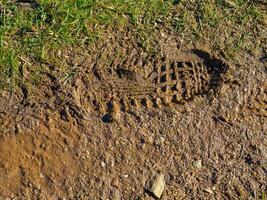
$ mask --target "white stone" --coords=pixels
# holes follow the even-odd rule
[[[193,165],[195,168],[200,169],[201,169],[202,165],[202,161],[200,160],[198,160],[194,162]]]
[[[155,197],[160,198],[161,198],[163,192],[165,188],[165,178],[163,174],[161,174],[157,176],[149,189],[149,190]]]

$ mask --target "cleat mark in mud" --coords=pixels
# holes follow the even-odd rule
[[[226,73],[228,67],[223,61],[211,57],[208,53],[198,50],[193,50],[193,55],[199,59],[168,59],[163,57],[162,59],[150,59],[149,62],[144,62],[137,60],[139,59],[129,61],[125,60],[121,63],[114,66],[110,66],[112,70],[106,70],[102,68],[103,77],[100,81],[98,76],[96,77],[99,82],[95,84],[96,88],[94,90],[96,99],[93,100],[93,104],[95,104],[100,113],[105,113],[103,121],[109,122],[112,121],[112,116],[119,115],[115,112],[126,111],[144,106],[150,108],[160,108],[164,106],[170,107],[174,104],[183,104],[188,101],[193,100],[195,96],[207,94],[211,90],[216,90],[222,82],[222,75]],[[131,63],[137,66],[135,71],[129,69],[128,64],[125,68],[125,63]],[[152,69],[148,74],[146,68]],[[98,69],[96,65],[95,67],[96,71]]]

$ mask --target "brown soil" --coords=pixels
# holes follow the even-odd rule
[[[87,50],[79,50],[75,53],[66,51],[62,54],[68,59],[67,65],[72,73],[68,77],[51,63],[42,64],[44,71],[42,75],[43,83],[30,93],[26,86],[20,85],[21,93],[1,92],[0,123],[0,199],[154,199],[145,189],[147,183],[160,172],[165,175],[166,185],[161,199],[254,199],[261,198],[262,194],[267,191],[267,104],[266,63],[247,54],[237,63],[224,60],[221,55],[203,47],[180,47],[178,42],[171,39],[160,41],[158,51],[152,55],[144,54],[132,40],[124,36],[120,38],[110,38],[107,44]]]

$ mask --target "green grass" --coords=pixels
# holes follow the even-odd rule
[[[165,0],[52,0],[39,0],[37,6],[32,9],[26,9],[15,3],[9,0],[2,0],[0,4],[0,87],[4,87],[14,85],[19,82],[29,82],[38,80],[38,70],[42,70],[38,64],[44,62],[51,62],[56,59],[57,52],[64,48],[87,47],[93,43],[100,40],[104,40],[105,30],[122,30],[128,27],[138,35],[137,40],[145,50],[149,50],[152,42],[157,40],[157,34],[159,29],[171,29],[176,32],[188,43],[204,43],[217,50],[222,50],[229,59],[235,58],[237,52],[245,51],[251,53],[259,50],[260,42],[267,41],[263,31],[266,26],[266,13],[257,1],[243,0],[232,0],[230,6],[223,0],[204,0],[200,1],[192,0],[183,0],[179,1]],[[23,78],[20,69],[25,60],[31,64],[30,77],[30,81]]]
[[[149,26],[158,20],[167,15],[170,4],[166,1],[154,0],[138,0],[140,1],[131,0],[127,1],[123,0],[63,0],[40,0],[37,7],[33,9],[23,9],[21,6],[6,0],[0,4],[1,11],[0,20],[0,56],[1,86],[5,85],[9,82],[13,83],[18,81],[18,68],[20,57],[26,58],[36,63],[53,58],[47,58],[46,53],[52,49],[59,49],[65,46],[71,47],[77,45],[81,46],[89,44],[96,41],[101,37],[101,33],[108,27],[116,29],[125,27],[129,24],[132,24],[141,30],[145,28],[139,24]],[[144,20],[143,24],[139,22]]]

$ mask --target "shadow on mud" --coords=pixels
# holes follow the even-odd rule
[[[197,49],[193,49],[192,52],[197,55],[197,56],[203,60],[203,64],[207,67],[208,73],[211,74],[211,83],[210,83],[212,87],[218,87],[220,84],[222,77],[222,75],[226,73],[227,72],[229,68],[227,64],[223,61],[214,57],[212,57],[209,53],[202,50]]]

